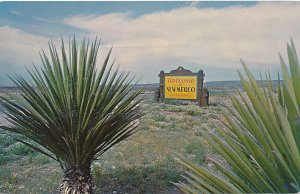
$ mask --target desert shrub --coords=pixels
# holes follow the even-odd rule
[[[169,99],[164,99],[164,103],[170,105],[180,105],[180,101],[179,100]]]
[[[46,164],[50,162],[50,158],[46,156],[41,154],[37,154],[36,156],[32,157],[31,162],[35,164],[42,165]]]
[[[184,149],[187,154],[189,154],[193,153],[194,150],[198,149],[202,149],[202,146],[199,141],[194,140],[192,141],[185,146]]]
[[[168,123],[159,121],[159,122],[156,123],[156,126],[161,129],[165,129],[166,128],[169,126]]]
[[[179,130],[179,128],[177,126],[175,121],[172,121],[167,124],[169,124],[168,127],[169,130],[174,132]]]
[[[203,114],[200,107],[194,106],[189,106],[186,110],[187,115],[194,116],[201,116],[199,115]]]
[[[150,125],[155,125],[155,120],[154,120],[148,115],[143,116],[140,120],[140,124],[139,129],[142,130],[147,130],[152,126]]]
[[[94,177],[101,176],[103,172],[102,171],[101,165],[97,164],[94,164],[92,167],[92,173]]]
[[[182,119],[178,119],[177,121],[176,119],[176,124],[175,126],[176,130],[174,131],[188,130],[192,128],[194,124],[193,125],[193,121],[191,121],[187,119],[188,120]]]
[[[4,165],[11,160],[10,159],[8,156],[1,154],[0,154],[0,165]]]
[[[175,105],[168,105],[164,107],[164,110],[171,112],[181,112],[185,111],[185,106]]]
[[[4,134],[0,134],[0,145],[4,146],[8,146],[14,144],[16,142],[13,138],[8,135]]]
[[[164,115],[160,113],[158,113],[153,115],[152,114],[152,119],[157,122],[162,122],[167,120],[167,117]]]
[[[202,165],[205,161],[205,150],[203,147],[195,150],[194,149],[194,153],[195,157],[194,160],[197,164]]]
[[[140,130],[149,130],[150,126],[148,123],[141,123],[139,127]]]
[[[12,173],[13,173],[11,169],[1,167],[0,170],[0,180],[4,181],[0,183],[3,184],[5,182],[10,182],[10,178],[12,177]],[[1,188],[0,186],[0,190],[1,192]]]
[[[204,146],[199,142],[201,141],[192,140],[194,141],[192,141],[185,146],[184,149],[187,154],[193,154],[194,156],[194,161],[199,164],[200,164],[204,163],[205,159],[205,151]]]
[[[204,123],[203,124],[199,124],[198,126],[193,128],[194,130],[195,137],[196,136],[202,136],[202,134],[203,130],[212,129],[212,126],[210,124]]]
[[[36,152],[27,146],[19,142],[17,142],[13,144],[14,145],[9,146],[9,152],[12,154],[23,156],[25,156],[34,152]]]

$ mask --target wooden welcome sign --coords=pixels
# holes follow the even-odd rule
[[[188,100],[197,101],[199,106],[203,106],[208,105],[209,93],[207,89],[203,87],[204,74],[202,70],[197,73],[193,73],[189,70],[187,70],[180,66],[175,70],[173,70],[169,73],[165,73],[162,70],[159,75],[160,81],[160,86],[157,92],[156,96],[157,100],[171,99],[184,100]]]

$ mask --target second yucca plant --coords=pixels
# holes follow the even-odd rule
[[[224,176],[219,176],[203,168],[196,165],[181,155],[176,159],[189,170],[186,177],[187,183],[175,183],[179,188],[186,193],[292,193],[300,191],[300,86],[300,67],[293,41],[287,48],[290,71],[288,71],[287,66],[280,55],[280,61],[282,69],[283,78],[283,82],[278,84],[278,88],[275,89],[272,85],[270,75],[267,75],[268,82],[265,88],[260,87],[251,73],[242,61],[248,80],[240,72],[239,75],[248,98],[239,93],[240,98],[230,94],[231,101],[234,108],[223,114],[227,121],[225,129],[216,129],[216,133],[208,131],[203,132],[203,135],[208,141],[227,162],[230,167],[230,169],[223,166],[216,161],[211,159],[215,166]]]

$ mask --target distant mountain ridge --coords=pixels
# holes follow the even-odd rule
[[[206,87],[209,89],[210,88],[242,88],[242,86],[241,81],[237,80],[233,80],[235,81],[215,81],[205,82],[204,85]],[[150,90],[154,90],[154,89],[159,87],[159,83],[151,83],[147,84],[138,84],[137,83],[136,88],[140,88],[145,87],[145,89]],[[0,91],[11,90],[17,90],[17,87],[0,87]],[[266,81],[265,80],[261,81],[262,80],[257,80],[257,82],[261,85],[266,85]],[[272,80],[272,84],[277,88],[278,80]],[[280,82],[282,82],[281,80]]]
[[[242,84],[241,81],[237,80],[233,80],[235,81],[217,81],[205,82],[204,85],[206,87],[209,89],[210,88],[224,88],[222,87],[229,88],[242,88]],[[159,83],[151,83],[147,84],[138,84],[137,86],[138,88],[142,87],[146,87],[144,88],[151,90],[159,87]],[[261,85],[266,85],[266,81],[265,80],[261,81],[262,80],[257,80],[258,84]],[[277,87],[278,84],[278,80],[272,80],[272,82],[273,86]],[[282,82],[281,80],[280,82]]]

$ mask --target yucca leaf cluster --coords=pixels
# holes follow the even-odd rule
[[[96,39],[93,43],[84,39],[79,46],[75,39],[68,42],[70,47],[66,48],[63,39],[61,44],[60,53],[52,42],[49,43],[49,53],[41,52],[40,55],[42,64],[40,69],[34,65],[34,70],[27,70],[30,75],[31,81],[26,80],[20,76],[13,77],[12,80],[21,91],[22,97],[14,95],[9,95],[9,98],[1,97],[0,104],[6,108],[5,113],[10,125],[0,127],[6,130],[26,136],[26,137],[33,141],[18,140],[21,142],[59,162],[64,170],[68,171],[73,168],[83,169],[87,169],[87,174],[89,174],[91,163],[98,158],[107,150],[117,143],[133,134],[136,131],[138,124],[136,120],[142,116],[139,104],[142,99],[139,95],[141,94],[141,90],[134,90],[135,84],[129,74],[124,72],[119,72],[118,68],[113,70],[114,61],[110,65],[111,48],[99,71],[96,67],[97,61],[97,55],[100,45],[100,41]]]
[[[239,72],[239,75],[246,94],[244,96],[240,91],[238,97],[230,94],[230,96],[233,108],[227,108],[223,115],[227,122],[225,122],[226,128],[222,129],[216,129],[216,132],[206,131],[202,133],[209,143],[228,163],[229,167],[222,165],[217,161],[211,159],[217,169],[223,176],[220,176],[202,167],[196,165],[181,155],[177,160],[188,169],[187,176],[185,176],[187,183],[178,183],[179,188],[186,193],[285,193],[294,193],[300,191],[300,95],[300,67],[293,41],[287,47],[289,63],[289,71],[281,55],[280,60],[282,71],[283,81],[278,83],[277,89],[272,84],[270,74],[266,74],[267,82],[266,87],[261,87],[257,82],[243,61],[242,62],[245,71],[246,77]]]

